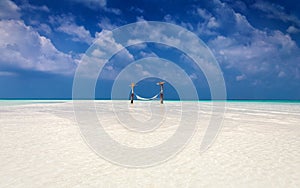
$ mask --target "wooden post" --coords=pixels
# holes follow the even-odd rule
[[[131,100],[131,104],[133,104],[134,96],[134,91],[135,83],[131,83],[130,87],[131,85],[131,94],[130,98]]]
[[[163,86],[165,82],[161,82],[163,81],[159,82],[158,81],[157,85],[160,85],[160,103],[163,104],[164,95],[163,94]]]

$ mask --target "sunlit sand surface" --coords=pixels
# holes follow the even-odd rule
[[[183,150],[172,158],[158,165],[146,168],[128,168],[108,162],[92,151],[81,136],[80,130],[76,122],[71,101],[60,101],[56,103],[47,101],[35,103],[9,102],[1,101],[0,108],[0,187],[300,187],[300,103],[264,103],[230,102],[226,104],[226,112],[224,116],[223,126],[217,138],[210,148],[203,153],[199,151],[202,139],[209,122],[211,114],[211,102],[200,102],[198,128],[191,140]],[[147,133],[139,133],[129,130],[123,126],[113,113],[111,101],[97,101],[95,106],[98,112],[99,120],[109,135],[122,144],[134,147],[150,147],[161,143],[168,139],[176,129],[180,113],[180,102],[165,102],[166,116],[161,126]],[[132,106],[128,106],[137,120],[146,122],[148,117],[151,116],[150,105],[157,105],[158,101],[152,102],[137,102]],[[124,107],[116,110],[126,110],[130,101],[120,101],[119,105]]]

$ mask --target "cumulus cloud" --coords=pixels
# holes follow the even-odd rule
[[[300,50],[296,44],[289,35],[286,35],[279,31],[273,31],[267,32],[265,31],[255,30],[249,35],[247,40],[241,40],[242,36],[237,35],[228,37],[223,36],[219,36],[209,42],[208,44],[213,50],[219,61],[227,68],[236,69],[243,73],[250,75],[263,74],[263,73],[272,74],[278,74],[282,71],[291,72],[291,76],[297,77],[297,75],[293,73],[293,69],[298,69],[297,63],[300,59],[300,55],[297,55],[299,50]],[[280,75],[279,77],[282,77],[282,73]]]
[[[55,73],[67,75],[73,74],[79,60],[73,57],[69,54],[66,54],[58,50],[49,39],[39,33],[39,31],[49,34],[51,33],[51,29],[48,25],[38,22],[31,21],[34,25],[38,25],[40,27],[34,28],[25,24],[21,17],[21,13],[23,10],[48,12],[50,10],[45,6],[34,6],[25,2],[19,7],[13,2],[9,0],[2,0],[0,3],[0,66],[2,70],[0,73],[1,76],[14,76],[18,74],[5,70],[18,69],[30,70]]]
[[[103,74],[105,79],[112,79],[116,76],[117,72],[129,62],[134,60],[133,56],[127,49],[123,47],[123,45],[115,41],[114,37],[112,36],[112,32],[107,30],[103,30],[100,32],[96,32],[95,36],[96,40],[90,48],[88,52],[84,55],[82,60],[77,71],[77,74],[85,78],[97,78],[99,73],[98,71],[102,69],[108,62],[108,60],[112,58],[111,63],[108,68],[103,69]]]
[[[196,28],[198,29],[196,31],[199,35],[204,36],[214,36],[218,34],[219,33],[215,30],[220,26],[220,24],[216,17],[213,16],[208,10],[201,8],[197,8],[196,11],[197,12],[193,14],[196,14],[199,18],[200,16],[200,20],[198,23]],[[184,24],[183,27],[185,27]]]
[[[0,19],[19,19],[20,17],[20,8],[13,2],[9,0],[1,0],[0,3]]]
[[[198,31],[196,32],[201,36],[209,36],[207,43],[220,63],[223,68],[238,71],[236,77],[236,81],[240,81],[246,78],[249,79],[262,79],[267,76],[272,76],[275,78],[299,78],[299,74],[300,66],[296,63],[300,61],[299,48],[296,43],[289,35],[277,30],[261,30],[256,28],[250,24],[245,15],[238,13],[231,7],[225,3],[218,0],[213,0],[214,5],[212,9],[196,8],[194,14],[200,18],[197,27]],[[296,26],[290,26],[287,30],[288,33],[295,33],[299,32],[297,26],[299,21],[295,16],[286,14],[283,8],[274,4],[259,1],[252,6],[254,7],[268,13],[270,15],[276,16],[283,21],[287,22],[291,22]],[[208,27],[210,21],[213,21],[211,25],[216,27]],[[262,83],[262,81],[256,81],[255,85]]]
[[[57,26],[56,30],[67,34],[71,36],[73,41],[82,42],[89,44],[91,44],[93,41],[94,40],[90,33],[84,26],[80,26],[76,24],[75,19],[72,15],[64,15],[60,16],[52,16],[49,18],[50,22],[51,23],[55,26]]]
[[[76,66],[75,62],[70,55],[61,52],[57,50],[50,40],[42,36],[31,27],[25,25],[23,21],[17,20],[0,20],[0,61],[2,66],[11,67],[17,67],[19,68],[33,70],[49,72],[65,74],[69,74],[73,73]]]

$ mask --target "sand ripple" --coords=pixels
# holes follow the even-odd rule
[[[50,103],[7,105],[0,105],[0,187],[208,187],[300,187],[300,104],[250,103],[228,103],[222,130],[210,149],[203,153],[199,153],[200,144],[211,114],[211,104],[207,102],[200,103],[198,130],[186,148],[172,159],[162,164],[144,169],[127,168],[111,164],[94,153],[86,144],[82,138],[74,117],[73,106],[71,102]],[[176,123],[180,109],[177,103],[165,102],[169,112],[163,125],[153,132],[140,134],[126,130],[110,112],[112,108],[109,101],[97,103],[99,116],[109,134],[121,143],[137,147],[148,147],[161,143],[174,133],[176,129]],[[142,113],[141,120],[151,115],[149,109],[140,104],[139,110],[131,113]]]

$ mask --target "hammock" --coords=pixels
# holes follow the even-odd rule
[[[154,100],[158,98],[156,97],[158,97],[160,93],[158,93],[158,94],[150,98],[148,98],[140,97],[140,96],[136,94],[137,99],[140,100]]]

